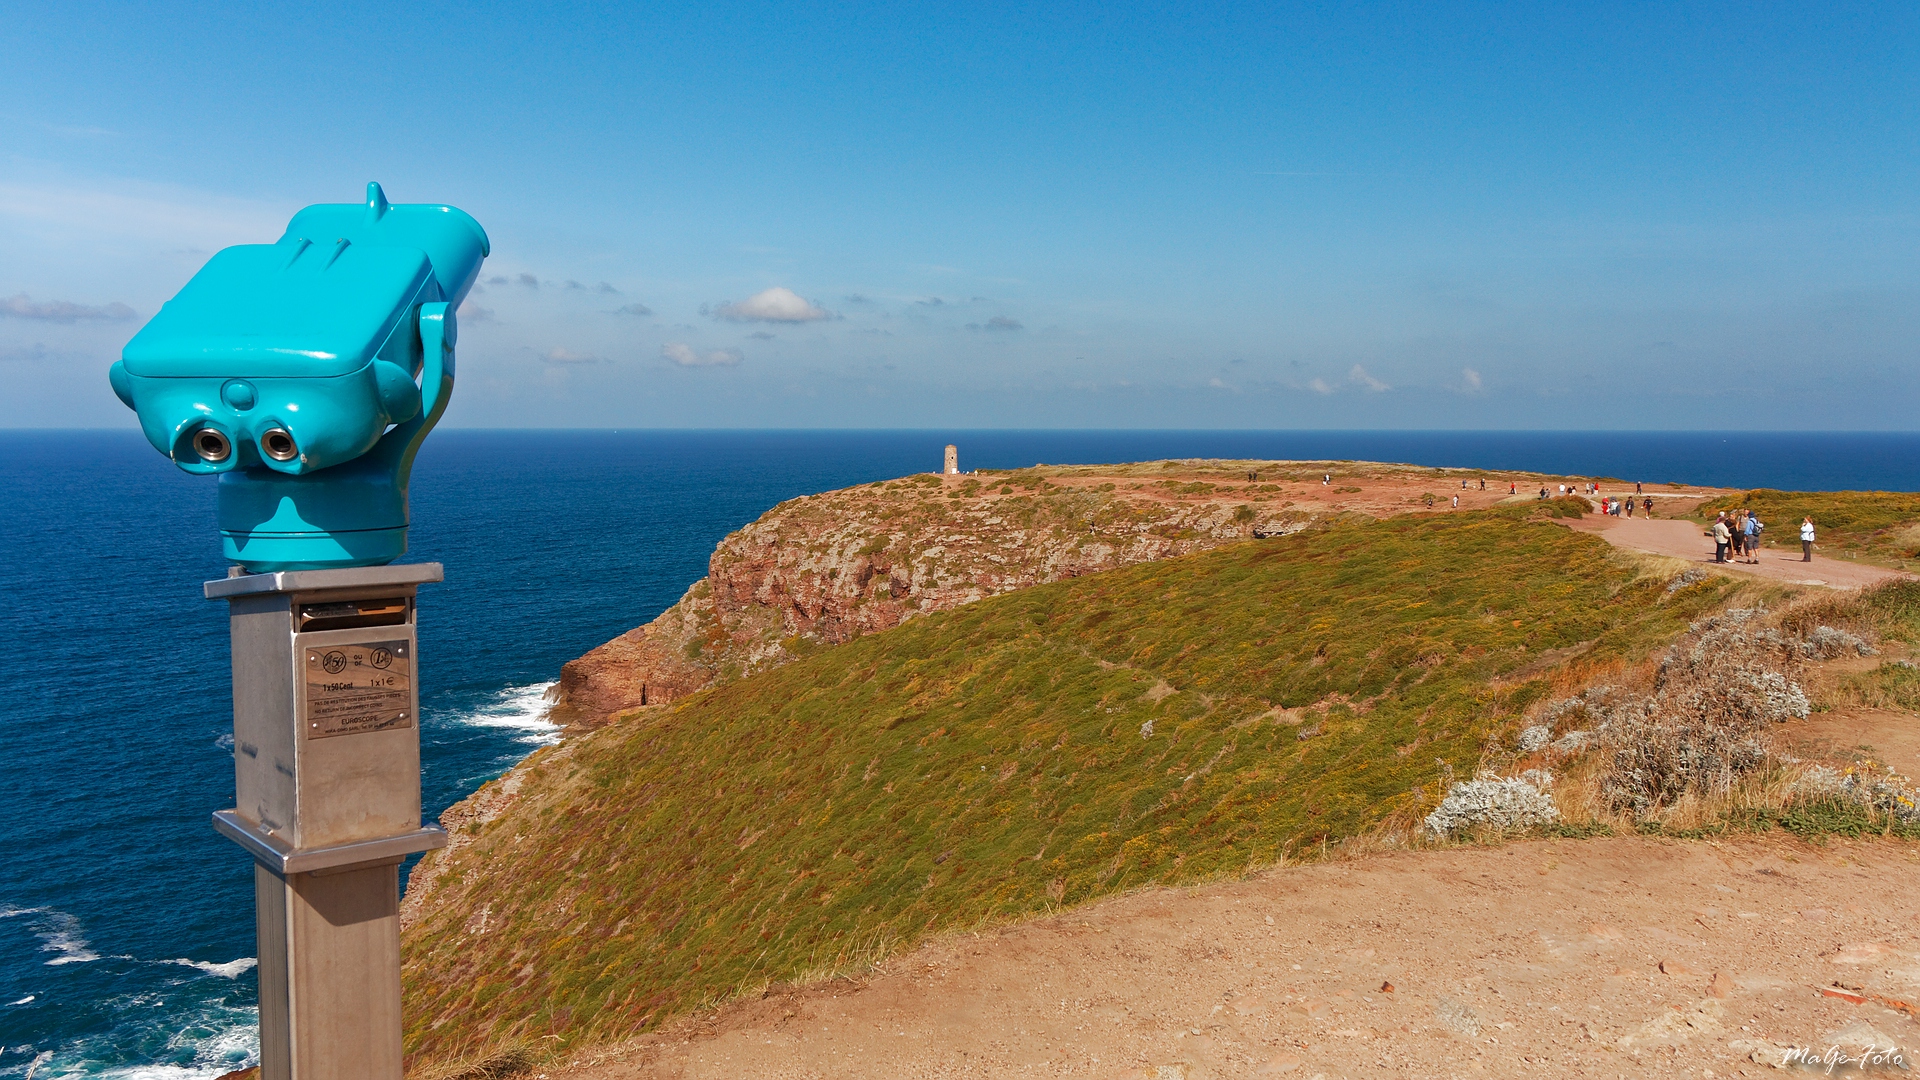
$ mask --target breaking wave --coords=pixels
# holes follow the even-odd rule
[[[457,722],[476,727],[506,729],[518,732],[515,742],[531,747],[550,745],[560,742],[561,728],[547,719],[552,706],[546,694],[556,683],[550,682],[508,687],[492,695],[490,700],[468,713],[457,718]]]
[[[175,959],[163,962],[193,968],[206,973],[231,979],[257,966],[257,959],[253,957],[245,957],[224,963],[217,963],[184,959]]]

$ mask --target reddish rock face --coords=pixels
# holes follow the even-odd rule
[[[921,475],[790,500],[722,541],[710,559],[709,574],[659,617],[564,666],[554,718],[572,727],[594,727],[627,710],[663,705],[706,687],[782,664],[817,646],[840,644],[916,617],[1037,584],[1204,550],[1220,544],[1299,531],[1325,511],[1387,509],[1332,501],[1362,489],[1321,484],[1325,463],[1221,462],[1159,462],[1125,466],[1041,467],[1008,474]],[[1401,511],[1435,470],[1370,465],[1370,481],[1391,480],[1393,507]],[[1341,467],[1344,479],[1357,479],[1350,464]]]

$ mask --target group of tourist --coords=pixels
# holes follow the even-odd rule
[[[1731,561],[1758,564],[1757,550],[1764,525],[1752,510],[1743,509],[1730,514],[1725,511],[1719,512],[1710,530],[1716,544],[1715,563],[1725,563]]]
[[[1716,550],[1715,561],[1721,563],[1734,561],[1757,565],[1759,561],[1757,554],[1760,541],[1765,525],[1751,509],[1719,512],[1709,532],[1715,538]],[[1816,538],[1815,528],[1810,516],[1804,518],[1800,530],[1804,561],[1811,562],[1811,551]]]
[[[1624,499],[1610,496],[1601,500],[1601,513],[1611,516],[1633,517],[1635,506],[1635,499],[1630,497]],[[1652,517],[1653,503],[1651,496],[1645,496],[1641,504],[1646,517]]]
[[[1652,518],[1654,502],[1652,497],[1644,495],[1642,485],[1635,482],[1635,497],[1608,496],[1600,500],[1599,512],[1611,516],[1633,517],[1637,502],[1646,517]],[[1557,489],[1560,497],[1577,494],[1597,497],[1599,490],[1597,482],[1585,481],[1576,486],[1572,484],[1558,484]],[[1546,500],[1552,497],[1546,486],[1539,488],[1538,500]],[[1517,492],[1517,485],[1510,485],[1510,493]]]

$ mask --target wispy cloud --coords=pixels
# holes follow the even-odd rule
[[[196,190],[165,185],[128,183],[102,189],[71,181],[38,184],[0,183],[0,219],[10,219],[20,227],[69,248],[78,237],[102,238],[116,245],[132,240],[174,248],[211,249],[236,243],[259,242],[278,236],[295,205],[284,206],[220,196]]]
[[[540,281],[535,275],[528,273],[521,273],[517,275],[517,282],[521,285],[528,288],[537,290],[540,286]]]
[[[13,363],[17,362],[36,363],[51,359],[51,354],[42,342],[24,346],[16,346],[0,345],[0,363]]]
[[[668,342],[662,346],[662,357],[681,367],[713,367],[738,365],[744,358],[742,353],[734,349],[718,349],[701,352],[682,342]]]
[[[613,310],[611,313],[639,317],[647,317],[653,314],[653,310],[641,303],[634,302]]]
[[[1018,320],[1005,316],[993,316],[986,321],[983,328],[989,331],[1017,331],[1023,329],[1023,324]]]
[[[554,347],[546,352],[542,358],[545,363],[556,365],[574,365],[595,364],[603,362],[603,358],[595,355],[575,353],[560,347]]]
[[[596,287],[594,291],[601,295],[621,295],[621,291],[610,283],[602,280]]]
[[[494,310],[480,306],[469,299],[463,302],[457,310],[456,315],[459,322],[470,324],[478,324],[496,322]]]
[[[713,317],[730,321],[757,321],[799,323],[834,318],[833,313],[801,297],[785,287],[773,287],[738,302],[727,302],[714,306],[710,313]]]
[[[1319,378],[1314,378],[1307,383],[1307,387],[1317,393],[1324,395],[1329,395],[1335,392],[1335,388],[1323,379]]]
[[[1356,364],[1351,368],[1348,377],[1350,381],[1360,386],[1369,392],[1383,392],[1393,389],[1390,385],[1371,375],[1362,365]]]
[[[1483,392],[1483,381],[1481,375],[1473,367],[1463,367],[1462,372],[1462,388],[1465,393],[1476,394]]]
[[[60,300],[34,301],[24,292],[13,297],[0,300],[0,315],[39,321],[66,323],[81,321],[123,321],[137,318],[137,313],[124,303],[114,302],[99,306],[81,304]]]

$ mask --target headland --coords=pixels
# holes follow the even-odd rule
[[[1904,575],[1904,496],[1820,496],[1856,587],[1834,588],[1602,541],[1588,514],[1620,481],[1587,498],[1557,490],[1570,479],[1352,463],[1175,462],[907,478],[784,503],[719,545],[707,578],[658,620],[569,665],[562,704],[575,731],[446,815],[457,842],[418,868],[406,901],[409,1046],[421,1076],[532,1067],[555,1076],[858,1074],[956,1074],[1353,1074],[1340,1058],[1360,1051],[1413,1070],[1452,1054],[1446,1072],[1507,1074],[1507,1055],[1597,1069],[1714,1037],[1714,1060],[1745,1061],[1827,1021],[1786,989],[1800,954],[1864,979],[1849,1008],[1912,1000],[1896,972],[1917,944],[1886,928],[1899,903],[1846,907],[1811,863],[1910,884],[1920,823],[1912,809],[1920,587]],[[1796,496],[1660,486],[1655,522],[1761,499],[1778,518]],[[1863,939],[1825,946],[1778,929],[1814,909]],[[1662,1004],[1575,1016],[1611,979]],[[1729,1009],[1781,1012],[1740,1051]],[[1784,864],[1808,866],[1791,889],[1767,891]]]

